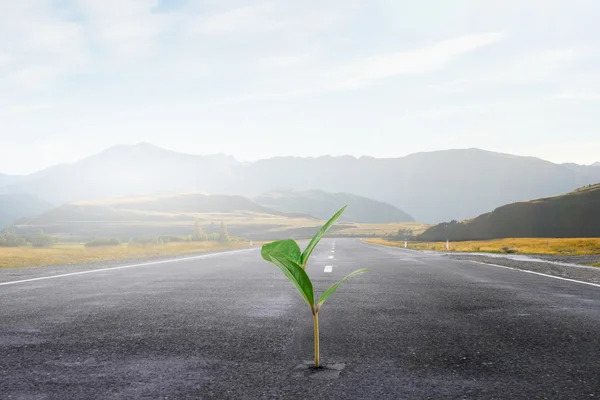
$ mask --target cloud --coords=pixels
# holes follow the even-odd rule
[[[553,99],[562,100],[570,100],[591,101],[600,101],[600,92],[564,92],[552,96]]]
[[[277,55],[265,57],[258,59],[255,63],[258,69],[268,71],[280,69],[287,69],[297,67],[300,65],[304,65],[311,60],[311,55],[307,53],[302,53],[298,54],[287,54]]]
[[[64,19],[59,10],[53,9],[47,1],[34,0],[27,7],[19,2],[0,2],[0,54],[3,54],[3,79],[0,79],[0,89],[9,92],[21,89],[31,90],[40,87],[46,86],[57,79],[62,75],[79,68],[86,63],[87,54],[83,31],[80,25],[74,22]]]
[[[203,35],[217,35],[265,32],[286,29],[288,34],[292,36],[296,33],[301,34],[305,32],[330,28],[338,22],[346,20],[357,12],[363,2],[359,0],[337,0],[326,2],[318,0],[304,0],[300,2],[293,2],[282,0],[257,1],[256,3],[207,15],[201,15],[194,19],[189,28],[191,33]]]
[[[44,111],[48,111],[54,109],[56,105],[50,104],[17,104],[9,107],[3,116],[8,116],[22,114],[30,114]]]
[[[50,64],[45,65],[36,65],[24,68],[18,71],[12,75],[13,81],[22,88],[27,89],[35,89],[43,87],[49,84],[61,73],[57,65]]]
[[[155,48],[155,41],[160,34],[169,28],[169,17],[163,13],[155,13],[154,9],[158,6],[158,0],[75,0],[75,4],[78,10],[83,13],[87,28],[91,30],[90,40],[102,46],[105,52],[114,54],[120,57],[137,57],[151,54]]]
[[[0,53],[0,68],[4,67],[6,65],[10,62],[10,56],[9,58],[8,54],[4,54]]]
[[[192,32],[207,34],[222,34],[246,30],[252,30],[256,29],[265,30],[270,30],[280,28],[284,26],[284,22],[277,18],[277,12],[276,3],[272,1],[264,1],[254,4],[241,7],[200,18],[191,28]]]
[[[498,59],[493,59],[488,62],[484,62],[472,67],[467,65],[456,75],[460,75],[442,83],[435,82],[429,85],[429,89],[436,93],[464,93],[477,91],[482,92],[487,92],[498,89],[505,90],[512,86],[514,93],[519,87],[524,88],[538,86],[559,85],[568,76],[569,70],[582,56],[583,52],[573,48],[564,48],[562,49],[542,49],[509,55]]]
[[[341,68],[347,70],[342,74],[348,76],[341,86],[350,88],[368,85],[380,80],[404,74],[429,72],[444,68],[457,57],[475,50],[501,41],[504,35],[503,33],[485,33],[458,37],[442,41],[418,50],[392,53],[375,56],[351,66]]]
[[[584,73],[580,72],[571,74],[561,80],[559,87],[551,98],[555,100],[576,101],[596,101],[600,100],[600,74],[593,72]]]
[[[239,101],[270,100],[281,98],[351,90],[357,89],[378,84],[386,80],[408,74],[420,74],[443,69],[460,56],[501,41],[504,33],[494,32],[462,36],[445,40],[414,50],[376,54],[344,62],[330,64],[323,62],[319,63],[316,59],[310,66],[303,65],[297,66],[293,61],[288,65],[292,68],[282,70],[279,75],[274,76],[270,74],[262,79],[250,83],[245,93],[238,97]],[[288,56],[282,55],[271,59],[285,62]]]
[[[2,71],[0,78],[0,91],[10,93],[12,97],[31,94],[35,91],[61,87],[65,79],[78,74],[89,75],[111,71],[124,72],[124,64],[130,67],[155,55],[159,52],[158,37],[176,22],[176,13],[154,13],[154,9],[159,3],[155,0],[76,0],[70,1],[32,0],[26,5],[22,2],[0,2],[0,67]]]

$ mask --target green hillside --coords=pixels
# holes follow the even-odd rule
[[[325,220],[343,206],[348,205],[347,211],[342,215],[341,220],[350,222],[369,223],[414,222],[414,218],[395,206],[368,198],[347,193],[330,193],[318,190],[299,191],[289,190],[281,190],[266,193],[253,199],[258,203],[281,212],[290,213],[299,213],[311,215],[317,218]]]
[[[433,226],[420,235],[418,239],[427,241],[452,240],[482,240],[500,238],[538,237],[555,237],[559,238],[574,237],[600,237],[600,183],[581,188],[568,194],[506,205],[467,221],[444,223]]]

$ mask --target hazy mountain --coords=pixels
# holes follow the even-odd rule
[[[25,192],[33,194],[52,202],[59,203],[134,195],[152,194],[161,191],[205,191],[222,192],[222,188],[231,187],[233,183],[231,169],[237,162],[231,157],[221,155],[197,156],[168,151],[146,143],[132,146],[115,146],[98,154],[75,163],[58,165],[28,176],[24,182],[0,188],[0,192]]]
[[[387,202],[405,211],[421,222],[437,222],[445,220],[469,218],[506,203],[565,193],[583,185],[600,181],[600,170],[588,166],[580,171],[535,158],[514,156],[473,149],[412,154],[406,157],[391,159],[379,159],[364,157],[277,158],[255,162],[242,171],[243,178],[238,183],[239,192],[251,194],[272,188],[292,188],[298,190],[320,189],[330,192],[347,192]]]
[[[165,191],[198,191],[208,193],[235,194],[254,197],[266,192],[286,188],[303,191],[312,190],[350,193],[389,203],[405,211],[421,222],[436,222],[454,219],[466,219],[507,203],[560,194],[588,184],[600,181],[600,169],[591,166],[561,165],[535,158],[514,156],[475,149],[452,150],[415,154],[399,158],[376,159],[371,157],[327,156],[312,158],[282,157],[241,164],[230,156],[218,155],[201,156],[177,153],[146,144],[131,146],[116,146],[97,155],[72,164],[59,165],[26,177],[22,182],[0,188],[0,193],[29,193],[55,203],[154,193]]]
[[[11,175],[1,174],[0,172],[0,187],[17,183],[23,180],[25,178],[22,176]]]
[[[22,217],[34,216],[52,208],[52,205],[41,200],[32,195],[22,194],[16,194],[12,195],[0,195],[0,229]]]
[[[330,193],[318,190],[302,191],[284,190],[269,192],[254,198],[256,202],[276,210],[289,213],[302,213],[311,215],[323,220],[327,220],[338,210],[345,205],[349,206],[339,220],[343,221],[366,223],[414,222],[414,218],[396,207],[389,204],[364,197],[345,193]]]
[[[596,162],[591,165],[591,166],[596,167],[600,167],[600,162]]]
[[[564,195],[505,205],[471,220],[460,222],[443,223],[430,228],[420,235],[419,239],[431,241],[449,240],[475,240],[516,237],[600,237],[600,183],[592,186],[585,187]]]

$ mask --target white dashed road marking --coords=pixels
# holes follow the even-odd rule
[[[329,266],[325,266],[324,272],[327,273],[331,273],[333,268],[331,265],[327,265]]]

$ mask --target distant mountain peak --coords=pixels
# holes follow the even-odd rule
[[[592,164],[591,165],[591,166],[598,167],[600,167],[600,162],[596,162]]]

